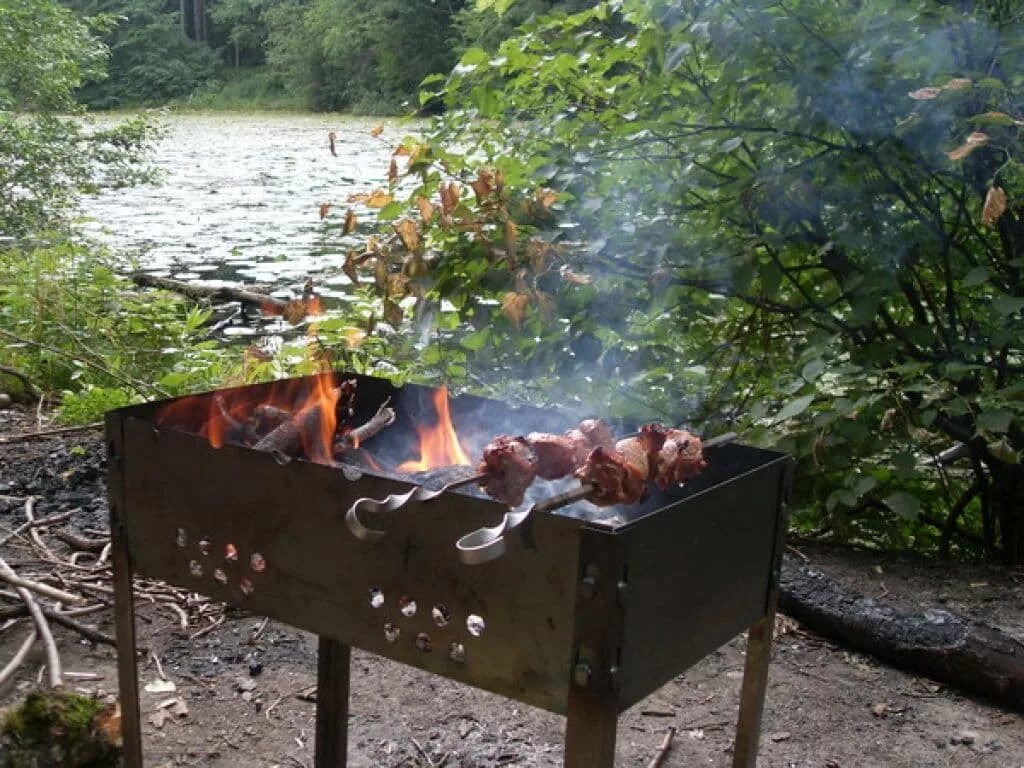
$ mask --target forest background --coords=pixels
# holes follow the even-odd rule
[[[1,364],[23,394],[55,393],[66,421],[85,420],[127,402],[310,369],[309,355],[242,361],[203,331],[210,313],[169,296],[130,290],[124,260],[78,238],[72,204],[77,195],[145,179],[144,155],[155,125],[146,117],[101,130],[87,121],[83,108],[237,104],[438,115],[399,148],[377,216],[378,235],[339,267],[362,287],[349,313],[320,323],[320,343],[344,366],[406,379],[447,380],[460,388],[544,402],[574,402],[628,420],[688,421],[708,432],[736,429],[747,442],[790,450],[801,462],[794,526],[806,535],[867,545],[1024,562],[1024,345],[1020,331],[1024,302],[1024,103],[1024,20],[1016,3],[1003,0],[608,1],[598,2],[376,0],[74,0],[0,0],[0,306]]]

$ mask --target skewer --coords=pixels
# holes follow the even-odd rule
[[[506,551],[505,534],[517,527],[534,513],[551,511],[585,499],[594,489],[593,484],[582,484],[579,488],[556,495],[521,510],[511,510],[497,526],[480,528],[461,537],[455,544],[460,559],[464,564],[473,565],[491,561],[501,556]],[[702,449],[713,449],[735,441],[738,437],[737,433],[729,432],[703,442]]]
[[[554,510],[585,499],[595,488],[594,484],[582,483],[579,488],[558,494],[535,504],[532,508],[533,512],[545,512]],[[713,449],[735,441],[739,435],[734,432],[728,432],[703,442],[701,450]]]

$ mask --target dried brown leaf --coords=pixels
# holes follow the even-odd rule
[[[399,175],[397,161],[395,157],[392,157],[389,164],[388,177],[388,181],[389,185],[393,186],[397,184]]]
[[[306,301],[301,299],[297,299],[286,302],[282,313],[285,320],[289,323],[294,325],[303,321],[307,315],[308,309],[308,305]]]
[[[405,248],[410,251],[417,251],[420,245],[420,238],[417,226],[413,220],[406,218],[394,225],[394,230],[399,236]]]
[[[386,295],[390,298],[401,298],[408,293],[409,278],[405,274],[399,273],[390,273],[387,278]]]
[[[514,292],[507,292],[503,298],[502,303],[502,312],[517,328],[521,327],[529,301],[529,297],[527,294]]]
[[[319,212],[319,216],[320,220],[325,219],[329,213],[332,207],[332,203],[329,202],[325,203],[320,203],[318,206]]]
[[[417,202],[422,222],[425,225],[429,224],[434,212],[434,206],[426,197],[417,197]]]
[[[495,185],[495,174],[490,168],[482,168],[479,172],[476,180],[470,183],[473,189],[478,203],[482,203],[494,193]]]
[[[534,197],[536,202],[543,210],[547,211],[558,199],[558,195],[555,191],[548,188],[538,188],[535,192]]]
[[[458,205],[461,194],[461,189],[456,182],[449,182],[440,186],[439,192],[442,209],[446,214],[450,214]]]
[[[964,143],[955,149],[947,153],[948,158],[953,161],[959,161],[965,158],[978,148],[985,145],[989,141],[990,137],[986,134],[982,132],[973,132],[967,138]]]
[[[331,155],[337,157],[336,144],[336,140],[337,134],[333,131],[328,132],[329,148]]]
[[[343,227],[343,235],[348,235],[353,233],[357,226],[357,219],[354,211],[352,208],[348,208],[346,214],[345,221]]]
[[[411,149],[407,146],[403,144],[398,146],[394,151],[393,154],[394,157],[403,156],[409,156],[411,153]]]
[[[348,278],[352,281],[353,285],[359,285],[359,279],[358,272],[356,267],[359,259],[357,252],[353,250],[351,250],[347,253],[343,267],[343,271]]]
[[[937,87],[929,86],[908,93],[908,95],[911,99],[918,100],[932,100],[938,97],[942,93],[942,89]]]
[[[392,201],[392,196],[384,190],[378,189],[368,193],[354,193],[348,197],[347,202],[361,202],[372,208],[382,208],[387,205]]]
[[[504,244],[506,253],[510,263],[514,263],[518,232],[517,226],[511,218],[506,218],[504,228]]]
[[[984,204],[982,215],[982,223],[990,226],[995,224],[1003,214],[1007,207],[1007,196],[1004,190],[1000,187],[993,186],[988,191]]]
[[[370,134],[374,137],[378,137],[382,134],[384,130],[384,126],[382,124],[378,124],[371,128]]]
[[[429,266],[423,257],[417,250],[408,254],[402,265],[402,272],[411,279],[415,279],[422,276],[429,274]]]
[[[393,328],[397,328],[401,325],[404,315],[402,308],[395,302],[385,298],[382,309],[384,318]]]
[[[947,82],[943,88],[943,90],[960,90],[969,88],[973,85],[973,81],[969,78],[952,78]]]
[[[386,261],[383,255],[378,255],[374,261],[374,277],[377,288],[382,291],[386,291],[389,271]]]
[[[559,272],[563,280],[569,283],[577,285],[589,285],[593,283],[593,278],[587,274],[574,272],[569,265],[564,265],[560,268]]]

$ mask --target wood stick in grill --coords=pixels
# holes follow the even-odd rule
[[[374,416],[361,426],[355,428],[339,437],[334,444],[334,453],[338,454],[359,447],[395,421],[396,413],[389,405],[390,399],[386,399]]]

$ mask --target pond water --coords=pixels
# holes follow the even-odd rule
[[[348,196],[386,187],[389,157],[402,138],[417,127],[413,123],[325,114],[216,114],[172,114],[161,119],[166,132],[155,147],[153,162],[161,177],[157,184],[106,192],[83,202],[82,212],[89,220],[86,230],[151,273],[184,279],[265,285],[278,295],[298,295],[306,279],[312,275],[321,294],[339,301],[346,297],[350,283],[341,271],[345,252],[360,245],[370,231],[371,213],[361,204],[347,203]],[[361,225],[354,235],[342,236],[345,210],[352,206]],[[330,153],[328,133],[335,131],[337,157]],[[320,204],[334,204],[326,219],[320,220]],[[373,128],[383,124],[383,132],[374,137]]]

